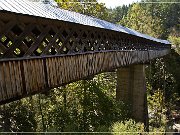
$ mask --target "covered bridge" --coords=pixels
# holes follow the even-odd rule
[[[125,27],[92,17],[69,11],[58,8],[57,4],[53,0],[49,1],[24,0],[0,0],[0,104],[4,104],[16,100],[38,93],[44,92],[53,88],[103,72],[109,71],[113,69],[117,69],[118,80],[117,89],[117,100],[129,101],[133,106],[133,113],[135,118],[140,121],[144,121],[143,117],[145,112],[146,112],[144,100],[145,94],[145,77],[143,64],[155,58],[161,57],[168,54],[170,51],[170,43],[167,41],[154,38]]]

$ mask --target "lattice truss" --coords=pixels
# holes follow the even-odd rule
[[[132,64],[139,63],[144,63],[152,59],[163,56],[169,53],[169,49],[170,45],[165,45],[135,36],[113,31],[72,23],[60,21],[20,15],[18,14],[4,13],[0,13],[0,104],[7,103],[31,95],[42,92],[45,92],[50,89],[91,76],[96,74]],[[73,55],[75,54],[81,54],[79,55]],[[152,50],[154,51],[147,51]]]
[[[1,25],[0,34],[0,58],[15,57],[35,56],[52,55],[66,54],[75,53],[79,53],[91,51],[114,50],[138,50],[157,49],[156,45],[151,44],[146,41],[141,39],[134,36],[130,36],[120,33],[113,31],[106,30],[98,28],[95,28],[87,26],[80,27],[79,25],[75,24],[75,26],[69,22],[68,25],[61,25],[61,22],[57,26],[50,23],[46,24],[28,23],[23,23],[22,21],[6,20],[0,20],[0,27]],[[164,47],[162,45],[157,48]]]

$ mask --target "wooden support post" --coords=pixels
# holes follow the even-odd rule
[[[130,104],[132,113],[132,118],[133,118],[138,122],[142,122],[144,123],[146,127],[148,127],[148,117],[147,102],[146,97],[147,99],[146,92],[145,71],[144,65],[131,65],[133,66],[123,67],[118,69],[117,72],[117,86],[116,95],[116,99],[120,101],[120,100],[126,103]],[[149,128],[145,129],[147,130]]]

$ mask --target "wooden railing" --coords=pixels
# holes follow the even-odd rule
[[[117,50],[115,51],[124,50],[156,50],[169,49],[171,45],[164,44],[132,35],[124,33],[103,29],[71,23],[60,21],[54,20],[50,20],[29,16],[5,13],[1,13],[0,22],[0,58],[6,58],[23,57],[36,56],[53,55],[70,54],[74,54],[86,52],[111,50]]]

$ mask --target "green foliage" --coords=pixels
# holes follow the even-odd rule
[[[168,78],[167,76],[166,95],[166,99],[172,99],[173,102],[174,98],[173,100],[171,96],[172,95],[175,93],[178,93],[180,97],[180,81],[179,83],[180,77],[180,73],[179,75],[180,67],[180,55],[176,52],[174,51],[176,50],[171,50],[171,54],[169,55],[170,56],[165,58],[166,72],[169,73]]]
[[[130,4],[129,6],[123,5],[124,6],[119,6],[114,9],[108,9],[108,11],[110,15],[109,21],[110,21],[114,23],[121,22],[119,21],[123,19],[122,18],[126,16],[129,8],[130,8]]]
[[[106,127],[108,127],[114,122],[118,120],[124,120],[128,119],[130,112],[127,105],[121,102],[116,102],[115,97],[115,80],[109,79],[115,77],[115,73],[107,73],[95,76],[92,80],[84,80],[76,82],[69,84],[64,87],[55,88],[48,93],[34,96],[30,98],[23,99],[20,101],[8,104],[6,107],[6,113],[2,113],[1,116],[3,118],[8,118],[9,121],[5,120],[4,124],[9,126],[5,128],[3,127],[4,131],[49,131],[47,132],[60,131],[74,132],[83,131],[98,131],[102,130]],[[7,124],[8,121],[11,124]],[[3,123],[0,124],[3,126]]]
[[[101,19],[108,20],[109,12],[108,14],[107,8],[106,8],[104,3],[98,3],[97,0],[72,0],[74,1],[70,0],[56,0],[58,3],[60,8],[61,8],[73,11],[84,14],[91,16],[93,16]]]
[[[155,129],[159,128],[159,131],[161,128],[161,131],[158,132],[163,132],[165,131],[166,119],[165,114],[166,110],[163,108],[165,108],[164,99],[163,91],[161,90],[157,90],[152,94],[154,95],[148,95],[148,100],[147,98],[148,103],[149,117],[150,118],[149,123],[151,131],[153,131]]]
[[[128,14],[120,21],[120,24],[133,29],[145,34],[147,34],[155,37],[159,37],[161,36],[163,32],[163,28],[161,24],[161,20],[160,19],[156,17],[152,18],[151,13],[146,10],[139,4],[133,4],[131,8],[128,10]]]
[[[176,25],[172,28],[171,27],[171,32],[168,38],[168,39],[172,44],[172,45],[176,52],[180,55],[180,36],[179,38],[180,34],[180,24],[179,23]]]
[[[129,114],[125,104],[121,103],[116,103],[115,99],[111,98],[113,97],[108,96],[107,92],[106,85],[101,85],[104,83],[101,79],[98,83],[97,78],[99,79],[100,74],[96,79],[96,77],[92,80],[85,81],[85,80],[70,84],[65,88],[61,89],[55,89],[51,92],[51,96],[55,95],[56,95],[56,104],[53,104],[52,114],[48,115],[51,117],[52,121],[48,127],[50,127],[50,129],[54,129],[57,131],[94,131],[98,130],[99,125],[110,126],[110,124],[118,119],[122,119],[122,120],[127,118]],[[52,106],[52,103],[50,103],[50,106]],[[46,108],[50,108],[47,106],[46,104]],[[51,102],[52,100],[50,96],[50,98]],[[63,93],[65,94],[63,97]]]
[[[149,4],[141,4],[144,9],[145,9],[149,12],[150,12],[152,17],[156,17],[160,19],[162,21],[161,24],[162,24],[164,28],[162,37],[165,38],[167,38],[171,31],[171,29],[179,24],[180,9],[180,5],[176,2],[179,2],[179,0],[171,0],[171,2],[170,4],[169,1],[170,0],[143,0],[146,2],[157,2],[159,3]],[[164,2],[168,2],[167,4]]]
[[[31,108],[33,107],[31,103],[26,101],[29,99],[26,100],[20,101],[19,101],[9,104],[1,106],[0,109],[0,117],[1,121],[0,125],[1,125],[0,131],[5,132],[9,131],[20,132],[35,132],[37,127],[37,123],[35,119],[35,113],[33,109]]]
[[[119,135],[119,134],[123,135],[127,135],[129,131],[129,134],[133,135],[137,135],[141,133],[142,132],[144,132],[144,125],[140,123],[136,123],[134,120],[130,119],[130,120],[123,121],[114,123],[111,128],[112,132],[113,135]]]
[[[169,35],[169,39],[168,37],[169,41],[173,44],[172,45],[177,53],[180,55],[180,37],[170,36]]]

